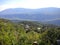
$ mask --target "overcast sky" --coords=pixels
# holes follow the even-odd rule
[[[39,8],[52,7],[56,7],[60,8],[60,0],[0,0],[0,11],[5,10],[3,9],[14,8],[26,8],[35,9]]]

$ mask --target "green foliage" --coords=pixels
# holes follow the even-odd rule
[[[53,27],[47,26],[37,23],[27,21],[18,23],[14,23],[8,20],[2,19],[0,19],[0,45],[32,45],[36,40],[38,44],[39,45],[51,45],[52,44],[57,45],[56,42],[57,39],[60,39],[60,27],[57,26],[56,28],[55,26]],[[30,31],[26,33],[25,25],[28,24],[30,26],[29,29]],[[39,30],[37,30],[38,27],[42,28]],[[22,24],[23,24],[23,25],[22,26]]]

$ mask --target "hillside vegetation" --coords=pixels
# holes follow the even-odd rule
[[[35,42],[39,45],[51,45],[52,44],[57,45],[57,39],[60,39],[60,27],[58,26],[45,24],[40,23],[32,21],[24,21],[16,22],[16,23],[10,20],[2,19],[0,19],[0,45],[33,45],[34,41]]]

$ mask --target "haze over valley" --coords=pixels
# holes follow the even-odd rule
[[[6,9],[2,11],[0,11],[0,18],[3,18],[13,20],[25,20],[36,21],[46,23],[44,22],[48,23],[60,25],[60,8],[50,7],[46,8],[33,9],[21,8],[12,8]]]

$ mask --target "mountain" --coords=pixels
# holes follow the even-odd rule
[[[0,18],[3,18],[15,20],[31,20],[43,22],[49,21],[50,22],[49,20],[51,20],[51,24],[52,22],[52,19],[53,21],[55,23],[57,21],[59,21],[60,21],[60,20],[58,20],[54,21],[56,20],[54,20],[53,19],[54,19],[60,18],[60,8],[50,7],[46,8],[42,8],[38,9],[31,9],[19,8],[12,8],[4,10],[0,12]],[[60,22],[57,22],[58,23]]]
[[[60,26],[60,19],[56,19],[54,20],[46,21],[45,23],[56,25]]]

